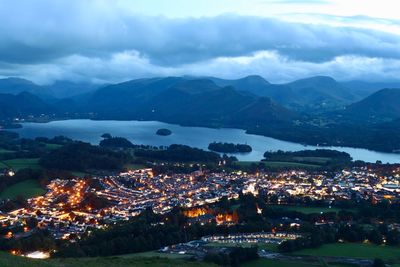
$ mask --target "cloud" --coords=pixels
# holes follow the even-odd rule
[[[294,61],[285,56],[280,55],[277,51],[260,51],[247,56],[229,57],[219,57],[204,61],[176,66],[163,66],[152,64],[147,58],[143,57],[136,51],[128,51],[117,53],[107,58],[79,56],[75,55],[60,59],[50,64],[14,64],[0,65],[0,73],[6,70],[6,76],[21,76],[42,84],[50,83],[55,80],[65,79],[75,81],[87,81],[98,83],[119,82],[137,78],[161,76],[181,76],[185,75],[198,76],[218,76],[224,78],[233,79],[254,74],[258,74],[275,83],[283,83],[306,77],[317,75],[332,76],[340,80],[395,81],[400,77],[400,60],[354,56],[340,56],[326,62],[320,63],[300,61]]]
[[[243,16],[232,14],[222,15],[214,17],[180,18],[155,17],[136,14],[117,3],[110,6],[108,1],[83,0],[79,1],[22,0],[16,1],[2,0],[0,4],[0,75],[7,76],[11,74],[29,77],[35,80],[44,82],[57,79],[89,79],[100,81],[114,81],[132,77],[183,74],[225,76],[245,74],[264,74],[274,80],[282,80],[309,74],[314,75],[322,72],[340,75],[339,79],[353,76],[362,77],[360,71],[371,74],[369,70],[361,66],[362,62],[378,64],[390,63],[394,68],[400,59],[400,36],[393,33],[354,27],[339,27],[292,22],[288,22],[274,18]],[[389,74],[381,72],[386,70],[383,65],[374,70],[375,76],[383,78],[391,75],[397,71],[390,69]],[[343,70],[345,64],[350,64],[349,73]],[[277,68],[286,73],[276,73]],[[252,62],[246,65],[242,60]]]

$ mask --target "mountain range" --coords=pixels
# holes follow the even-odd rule
[[[0,120],[8,120],[18,117],[37,116],[41,114],[56,114],[52,117],[68,118],[72,113],[76,117],[86,117],[89,113],[91,118],[100,119],[139,120],[156,120],[184,125],[216,127],[236,127],[262,134],[303,142],[310,143],[312,139],[322,140],[327,144],[352,145],[352,136],[345,137],[342,127],[354,127],[354,136],[359,127],[363,128],[370,139],[379,134],[386,134],[379,129],[386,129],[395,135],[394,129],[400,128],[396,119],[400,119],[400,89],[382,89],[376,84],[362,88],[355,86],[361,82],[341,83],[330,77],[318,76],[283,84],[273,84],[258,76],[250,76],[235,80],[228,80],[212,77],[174,77],[138,79],[110,85],[90,85],[61,81],[49,86],[40,86],[26,80],[14,78],[0,80]],[[384,150],[390,148],[386,143]],[[385,123],[381,128],[379,123]]]

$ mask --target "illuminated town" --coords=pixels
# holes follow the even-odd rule
[[[70,239],[70,235],[77,236],[93,228],[102,228],[121,220],[126,220],[138,215],[144,210],[150,208],[156,213],[163,214],[178,206],[185,209],[184,215],[190,219],[195,219],[208,214],[207,220],[213,220],[218,224],[234,224],[238,222],[238,216],[235,212],[231,214],[216,214],[206,206],[216,202],[225,196],[229,199],[238,198],[240,194],[250,194],[264,196],[274,196],[278,197],[278,203],[285,204],[285,199],[289,196],[306,197],[331,203],[336,200],[353,198],[368,199],[376,202],[386,199],[391,200],[399,197],[400,189],[400,168],[393,168],[389,170],[390,175],[382,175],[382,171],[369,169],[362,167],[331,173],[323,171],[310,173],[302,171],[287,171],[275,173],[264,173],[248,174],[243,172],[221,173],[210,173],[199,171],[189,174],[153,175],[152,169],[144,169],[132,171],[113,176],[67,180],[54,179],[47,187],[48,191],[45,195],[29,199],[27,207],[0,214],[0,221],[3,225],[22,224],[29,218],[36,218],[39,226],[50,230],[56,239]],[[25,226],[24,230],[25,234],[29,233],[29,229]]]

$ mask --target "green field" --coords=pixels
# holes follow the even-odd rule
[[[18,158],[20,159],[15,159],[3,161],[3,165],[4,164],[11,168],[18,171],[18,170],[26,168],[37,169],[41,168],[39,164],[39,159],[37,158]]]
[[[53,150],[63,147],[63,145],[57,144],[55,144],[45,143],[45,147],[50,150]]]
[[[146,252],[136,253],[120,255],[119,257],[126,258],[155,258],[159,257],[159,258],[178,259],[186,259],[190,257],[190,255],[180,254],[161,253],[156,251],[150,251]]]
[[[156,257],[150,258],[146,257],[142,258],[138,257],[129,258],[121,257],[88,258],[76,258],[40,260],[33,260],[10,255],[5,253],[0,253],[0,266],[3,267],[71,267],[141,267],[174,267],[178,266],[197,267],[216,267],[216,265],[208,264],[200,262],[194,262],[178,259],[171,259],[160,257]]]
[[[336,208],[320,207],[316,207],[298,206],[280,205],[274,205],[270,206],[279,209],[285,209],[287,210],[300,212],[306,214],[318,213],[325,212],[325,213],[330,212],[338,212],[342,209]]]
[[[6,153],[10,153],[15,151],[12,151],[0,148],[0,154]]]
[[[391,260],[400,261],[400,247],[382,246],[374,245],[370,244],[350,243],[336,243],[334,244],[328,244],[316,249],[307,249],[296,252],[293,254],[300,255],[325,256],[331,256],[359,258],[364,258],[368,259],[381,258],[385,260]]]
[[[320,166],[315,164],[301,163],[293,162],[289,162],[269,161],[264,161],[260,162],[256,161],[239,161],[234,164],[236,164],[242,167],[247,167],[254,163],[257,164],[263,164],[266,168],[270,167],[271,168],[319,168]]]
[[[8,166],[4,164],[4,163],[0,161],[0,167],[1,169],[6,168],[8,168]]]
[[[327,157],[293,157],[293,160],[299,162],[306,163],[323,164],[327,163],[331,158]]]
[[[241,265],[241,267],[292,267],[345,267],[349,267],[353,265],[328,264],[327,263],[320,261],[322,262],[313,262],[291,261],[280,261],[268,259],[260,259]]]
[[[8,187],[0,193],[0,198],[4,199],[7,198],[14,199],[18,196],[20,195],[26,198],[30,198],[36,196],[44,194],[46,191],[42,188],[40,187],[39,183],[35,180],[26,180],[13,185],[12,185]]]
[[[130,170],[134,170],[146,168],[146,166],[141,164],[126,164],[124,167]]]

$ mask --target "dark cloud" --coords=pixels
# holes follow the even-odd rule
[[[364,29],[345,27],[335,27],[285,22],[277,19],[231,15],[223,15],[215,17],[189,18],[174,19],[170,18],[142,16],[108,5],[106,1],[86,1],[44,0],[30,1],[26,0],[14,1],[2,0],[0,4],[0,62],[12,66],[12,70],[24,69],[25,71],[35,65],[50,66],[56,70],[41,73],[42,76],[71,71],[76,71],[76,62],[83,61],[85,69],[92,68],[102,79],[110,73],[119,77],[129,73],[120,66],[109,62],[121,62],[121,55],[129,55],[128,60],[135,60],[133,71],[142,74],[168,74],[189,65],[192,71],[204,66],[211,62],[218,62],[218,58],[250,57],[260,51],[274,51],[289,67],[291,62],[300,62],[313,64],[320,64],[333,61],[339,57],[354,56],[362,58],[380,58],[390,60],[400,60],[400,35]],[[114,71],[109,71],[106,66],[95,66],[92,64],[107,64],[114,67],[124,74],[119,75]],[[0,76],[10,72],[2,67]],[[87,74],[97,75],[88,71]]]

